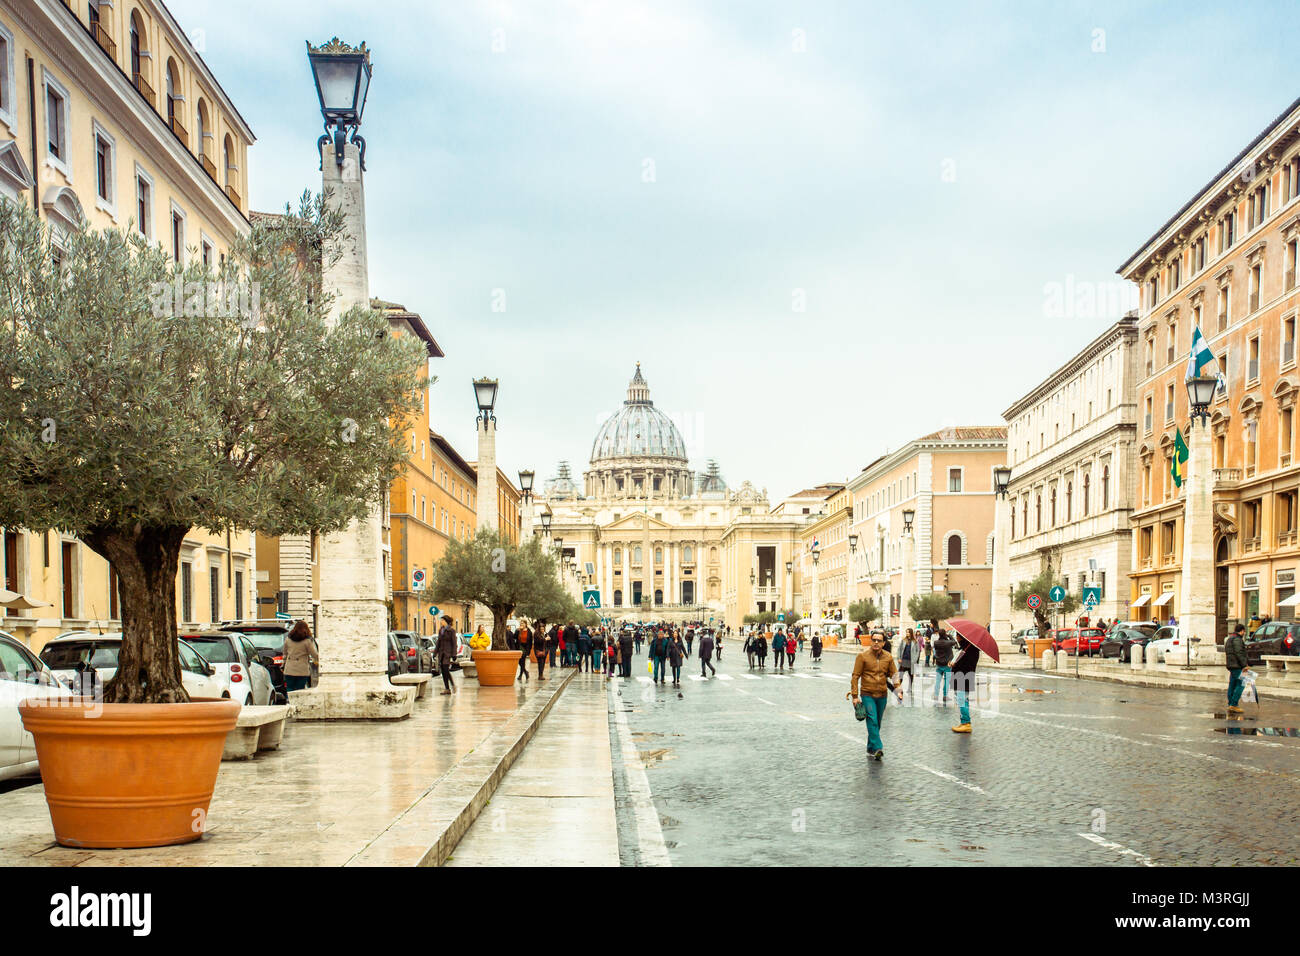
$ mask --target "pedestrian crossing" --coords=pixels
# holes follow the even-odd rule
[[[848,681],[852,676],[847,673],[834,673],[822,672],[814,674],[796,674],[764,673],[757,674],[743,673],[736,675],[718,673],[707,678],[699,675],[685,675],[691,682],[706,682],[712,680],[726,681],[743,680],[755,681],[770,680],[805,679],[810,680],[823,679],[835,681]],[[635,681],[642,684],[649,684],[654,683],[652,677],[644,675],[636,675]],[[616,676],[609,679],[614,682],[623,682],[627,679],[620,676]]]

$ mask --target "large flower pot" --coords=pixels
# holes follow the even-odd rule
[[[54,698],[47,702],[30,700],[19,703],[22,722],[33,735],[56,840],[62,845],[75,847],[120,848],[163,846],[195,841],[202,835],[227,733],[234,728],[242,705],[231,700],[174,704],[107,704],[88,698]]]
[[[491,650],[476,650],[471,654],[477,670],[478,680],[481,686],[510,686],[514,684],[517,671],[520,653],[512,650],[497,651]]]

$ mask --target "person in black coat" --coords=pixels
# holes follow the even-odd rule
[[[765,661],[768,651],[767,640],[763,633],[757,633],[752,639],[754,650],[758,660],[758,667],[762,670],[765,666]]]
[[[954,684],[960,711],[960,723],[952,728],[955,733],[971,733],[969,698],[975,691],[975,669],[980,656],[980,650],[963,636],[959,635],[958,640],[959,651],[952,665]]]
[[[716,670],[711,662],[714,649],[714,637],[706,631],[701,638],[699,648],[699,655],[701,663],[701,677],[709,676],[705,673],[706,667],[716,677]]]
[[[689,653],[683,643],[679,633],[668,640],[667,655],[668,663],[672,670],[673,686],[680,686],[680,674],[683,661],[687,658]]]
[[[631,669],[635,639],[633,633],[628,630],[624,630],[619,637],[618,641],[620,650],[621,677],[631,678]]]
[[[451,664],[456,654],[459,643],[459,636],[453,626],[453,619],[448,615],[442,615],[443,624],[439,631],[435,648],[438,657],[439,671],[444,682],[444,690],[440,693],[447,695],[454,692],[455,686],[451,676]]]

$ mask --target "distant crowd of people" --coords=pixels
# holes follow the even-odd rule
[[[508,633],[507,645],[520,652],[517,674],[526,681],[531,679],[529,664],[535,666],[538,680],[544,680],[546,667],[573,667],[582,672],[603,673],[608,680],[616,676],[631,678],[633,658],[640,654],[643,643],[647,645],[652,679],[657,683],[666,683],[670,672],[673,686],[680,686],[681,667],[692,655],[699,658],[702,677],[717,676],[712,660],[721,658],[723,640],[729,629],[696,623],[628,626],[616,631],[606,626],[591,627],[570,621],[565,624],[538,621],[531,625],[524,624]]]

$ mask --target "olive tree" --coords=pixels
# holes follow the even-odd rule
[[[851,603],[849,610],[849,618],[864,627],[881,616],[881,612],[872,599],[861,599]]]
[[[956,607],[951,597],[945,592],[931,592],[920,594],[915,594],[910,597],[908,603],[908,612],[913,621],[930,621],[933,626],[937,627],[940,620],[956,617]]]
[[[1078,609],[1080,605],[1078,596],[1067,591],[1059,609],[1048,608],[1049,593],[1053,587],[1063,586],[1063,581],[1048,570],[1044,570],[1034,579],[1017,583],[1014,588],[1011,601],[1013,609],[1028,611],[1033,615],[1040,636],[1046,636],[1052,627],[1048,615],[1058,610],[1068,616]],[[1039,608],[1030,608],[1027,602],[1029,597],[1036,593],[1040,599]]]
[[[196,254],[183,266],[133,228],[52,232],[24,205],[0,202],[0,448],[0,526],[71,532],[113,567],[120,583],[123,640],[116,675],[104,690],[108,703],[185,702],[178,651],[175,590],[182,540],[194,529],[292,534],[338,531],[378,506],[406,456],[400,428],[418,409],[424,355],[415,341],[391,336],[385,317],[366,308],[351,308],[331,321],[334,299],[321,280],[343,240],[342,218],[320,198],[304,195],[296,213],[258,222],[234,241],[220,265],[206,266]]]

